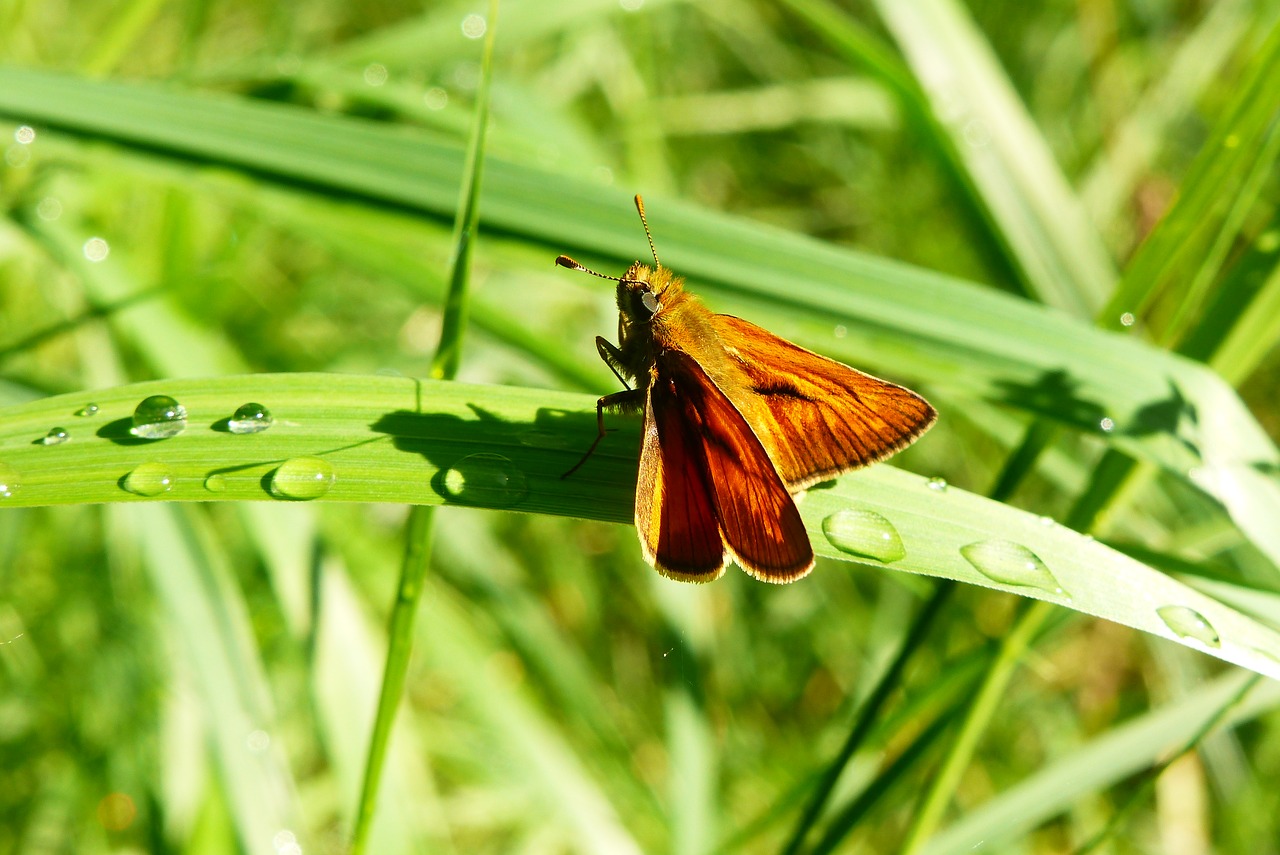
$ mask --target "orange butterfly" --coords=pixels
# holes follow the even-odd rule
[[[656,264],[653,269],[636,261],[621,278],[599,274],[562,255],[556,264],[618,282],[619,346],[597,336],[597,351],[627,388],[597,400],[598,435],[582,459],[564,477],[579,469],[604,437],[604,409],[644,411],[644,432],[635,505],[635,520],[643,555],[661,574],[680,580],[704,582],[719,578],[730,558],[759,580],[778,583],[794,581],[811,571],[815,558],[793,495],[813,484],[885,458],[913,442],[936,421],[936,411],[919,395],[797,346],[737,317],[713,313],[683,289],[683,280],[660,265],[640,196],[634,198]]]

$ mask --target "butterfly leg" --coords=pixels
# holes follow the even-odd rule
[[[597,436],[581,459],[560,477],[563,479],[567,478],[579,469],[592,455],[607,432],[604,423],[603,414],[606,407],[635,407],[643,404],[645,393],[641,390],[629,389],[603,396],[598,399],[596,407],[598,432]]]
[[[603,362],[607,365],[626,389],[631,389],[630,383],[623,377],[622,361],[623,355],[619,349],[602,336],[596,336],[595,341],[598,353]]]

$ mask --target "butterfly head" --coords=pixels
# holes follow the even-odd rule
[[[679,289],[679,283],[668,270],[660,266],[653,268],[636,261],[628,269],[625,275],[618,280],[617,291],[617,302],[620,313],[634,324],[648,323],[659,313],[674,291]]]

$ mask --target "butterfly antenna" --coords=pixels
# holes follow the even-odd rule
[[[555,259],[555,263],[560,266],[579,271],[585,272],[594,276],[611,281],[619,282],[624,281],[619,277],[609,276],[588,268],[569,257],[564,255],[560,255]]]
[[[656,248],[648,225],[641,196],[638,193],[634,198],[635,204],[642,222],[655,263],[655,267],[661,267],[661,265],[656,252]]]

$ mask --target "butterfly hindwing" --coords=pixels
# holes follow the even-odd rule
[[[647,553],[662,572],[683,579],[706,580],[717,578],[730,554],[749,573],[766,581],[785,582],[802,576],[813,567],[813,553],[795,502],[762,444],[745,418],[693,358],[678,349],[659,354],[653,369],[646,412],[640,488],[637,492],[636,521]]]

